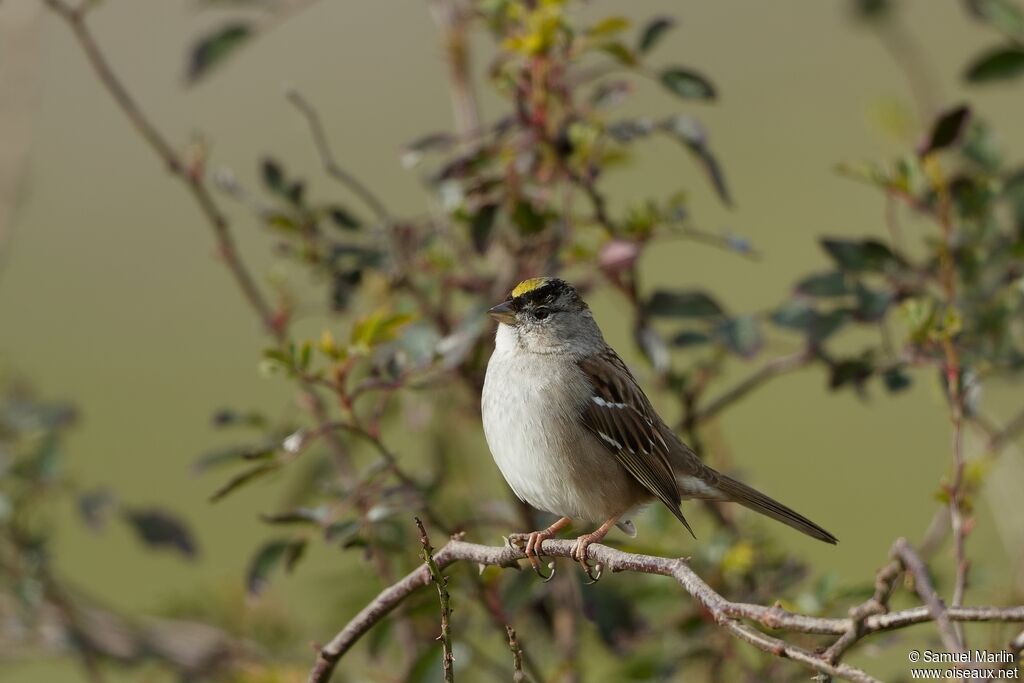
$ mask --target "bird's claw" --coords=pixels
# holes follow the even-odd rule
[[[553,562],[548,564],[550,572],[545,576],[540,559],[543,541],[551,537],[550,533],[537,531],[537,532],[512,534],[506,539],[508,547],[523,551],[533,570],[545,583],[551,581],[555,575],[555,566]]]
[[[588,548],[592,541],[585,536],[577,539],[576,543],[573,547],[571,555],[574,560],[580,565],[588,579],[585,585],[590,585],[599,581],[603,573],[603,566],[599,563],[593,566],[589,564],[587,557]]]

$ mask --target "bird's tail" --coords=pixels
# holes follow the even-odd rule
[[[772,518],[816,539],[835,545],[839,540],[829,532],[797,512],[745,484],[720,473],[716,473],[716,480],[714,485],[721,493],[724,499],[738,503],[754,511]]]

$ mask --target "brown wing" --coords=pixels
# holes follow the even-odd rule
[[[588,378],[593,388],[593,394],[584,407],[582,417],[584,424],[614,456],[632,476],[668,507],[692,535],[693,531],[680,510],[681,497],[673,467],[673,449],[683,445],[666,427],[622,360],[611,348],[606,348],[603,352],[579,361],[578,365]]]

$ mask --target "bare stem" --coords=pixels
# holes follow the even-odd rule
[[[959,637],[953,626],[948,610],[936,593],[924,564],[905,539],[901,538],[895,542],[892,551],[893,555],[914,578],[915,589],[927,608],[939,631],[939,635],[948,651],[953,652],[962,652],[963,648]]]
[[[422,556],[428,569],[431,582],[435,584],[440,602],[440,608],[441,632],[438,638],[441,642],[443,655],[443,680],[447,683],[454,683],[453,657],[450,628],[450,595],[447,588],[448,582],[434,558],[434,551],[422,521],[417,517],[415,521],[420,533],[420,540],[423,550]]]
[[[770,607],[729,601],[709,586],[682,560],[622,552],[602,545],[591,545],[589,551],[592,560],[603,565],[608,572],[634,572],[671,577],[708,612],[715,622],[734,636],[774,656],[792,659],[824,674],[859,683],[875,683],[879,680],[859,668],[828,661],[825,656],[768,635],[745,622],[752,622],[768,629],[813,634],[842,636],[857,627],[862,636],[936,620],[933,610],[926,606],[867,616],[858,628],[852,618],[833,618],[815,617],[790,612],[777,605]],[[358,613],[321,651],[308,679],[309,683],[326,683],[340,659],[359,639],[414,592],[432,582],[430,569],[425,565],[416,569],[394,584],[387,587]],[[526,555],[518,548],[485,546],[452,539],[432,557],[440,570],[458,561],[501,567],[515,567]],[[943,611],[945,620],[953,621],[1024,623],[1024,606],[1003,608],[995,607],[951,607]],[[573,542],[569,540],[548,540],[543,543],[543,554],[552,557],[571,557]]]
[[[467,18],[455,0],[429,0],[429,6],[434,20],[441,31],[449,69],[449,89],[458,137],[464,142],[470,141],[479,135],[481,130],[480,111],[475,88],[472,79],[469,45],[466,29]]]
[[[522,653],[522,649],[518,640],[515,630],[511,625],[507,625],[506,628],[508,639],[509,648],[512,653],[513,661],[513,679],[514,683],[521,683],[526,680],[525,674],[523,670]]]
[[[45,4],[67,23],[100,81],[131,124],[164,163],[169,171],[185,185],[213,230],[220,256],[233,275],[246,299],[259,316],[263,327],[279,341],[283,336],[283,327],[273,309],[264,297],[250,272],[240,258],[227,219],[216,204],[201,173],[195,173],[183,164],[177,152],[144,113],[113,70],[100,48],[86,22],[83,12],[59,0],[44,0]]]
[[[391,224],[393,220],[384,203],[362,182],[338,163],[330,147],[324,127],[315,108],[297,90],[289,90],[286,97],[305,118],[310,129],[314,145],[326,172],[360,199],[374,214],[377,220],[384,224]]]
[[[962,381],[963,369],[953,332],[943,330],[942,347],[952,429],[953,480],[949,488],[949,510],[954,542],[955,575],[952,606],[962,605],[966,591],[969,562],[966,555],[966,538],[968,531],[964,517],[964,481],[965,461],[963,453],[962,435],[964,416],[964,395]],[[952,313],[957,312],[957,276],[954,250],[956,237],[954,232],[952,198],[938,161],[929,167],[932,183],[938,197],[938,211],[936,216],[941,230],[943,241],[940,253],[940,274],[948,310]],[[958,627],[955,631],[959,647],[963,648],[965,644],[963,631]]]
[[[809,351],[805,350],[776,358],[767,362],[759,369],[733,387],[724,392],[702,409],[695,412],[689,419],[694,424],[706,421],[712,418],[732,404],[741,399],[767,381],[779,375],[787,373],[805,366],[814,358]]]

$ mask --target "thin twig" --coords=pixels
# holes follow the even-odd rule
[[[360,199],[374,213],[377,220],[384,224],[391,224],[393,220],[384,203],[361,181],[338,163],[330,147],[324,127],[316,110],[302,94],[291,88],[286,94],[286,98],[294,105],[307,121],[315,147],[326,172]]]
[[[850,609],[849,614],[851,625],[849,629],[824,651],[823,658],[832,663],[839,662],[843,654],[865,635],[864,624],[868,617],[888,612],[889,599],[896,581],[902,573],[902,565],[897,561],[892,561],[885,565],[876,575],[874,595],[866,601]]]
[[[938,629],[941,640],[949,652],[962,652],[963,648],[949,616],[949,611],[937,594],[931,582],[926,568],[906,539],[900,538],[893,545],[892,554],[914,578],[915,589],[927,608]]]
[[[1021,434],[1024,430],[1024,411],[1020,411],[1015,417],[1011,418],[1001,430],[991,435],[987,445],[987,450],[994,453],[1000,451]]]
[[[479,135],[482,129],[479,104],[472,78],[469,40],[466,33],[467,18],[455,0],[430,0],[428,4],[435,23],[441,31],[449,69],[449,90],[458,137],[463,143],[467,143]]]
[[[523,670],[522,651],[515,629],[511,625],[507,625],[506,628],[508,639],[509,648],[512,654],[513,660],[513,679],[514,683],[521,683],[526,680],[525,674]]]
[[[797,660],[816,670],[836,677],[858,682],[874,682],[878,680],[862,670],[845,664],[832,664],[821,655],[766,635],[741,621],[749,621],[770,629],[804,633],[841,636],[853,627],[853,619],[814,617],[790,612],[778,606],[769,607],[728,601],[705,582],[683,560],[628,553],[597,544],[589,547],[591,560],[603,565],[608,572],[636,572],[671,577],[709,613],[715,622],[735,636],[770,654]],[[309,683],[325,683],[341,657],[373,626],[384,618],[411,594],[431,582],[429,568],[421,566],[381,592],[356,615],[321,651],[308,679]],[[526,555],[518,548],[485,546],[452,539],[433,556],[440,570],[458,561],[502,567],[515,567]],[[864,635],[936,620],[929,608],[923,606],[884,614],[871,615],[864,620],[861,628]],[[945,619],[955,621],[1024,623],[1024,606],[1006,608],[988,607],[956,607],[945,610]],[[569,540],[548,540],[543,543],[542,553],[549,557],[571,557],[573,542]]]
[[[963,368],[953,332],[943,330],[942,347],[952,429],[953,478],[948,492],[951,524],[954,542],[955,573],[952,606],[962,605],[966,592],[969,563],[966,553],[966,538],[968,531],[964,517],[964,482],[965,462],[963,450],[964,393],[962,383]],[[956,238],[953,223],[953,209],[950,191],[937,160],[932,166],[925,163],[938,199],[937,220],[942,233],[942,245],[939,256],[940,273],[948,311],[957,313],[957,273],[955,260]],[[961,649],[966,645],[963,630],[958,627],[954,631]]]
[[[759,369],[733,387],[725,391],[703,408],[694,412],[689,419],[693,424],[704,422],[712,418],[730,405],[744,397],[770,379],[803,367],[813,360],[813,354],[807,350],[802,351],[773,359],[767,362]]]
[[[447,588],[448,578],[444,576],[434,558],[434,551],[422,521],[416,516],[415,521],[420,533],[420,540],[423,550],[422,556],[429,573],[431,581],[435,584],[440,602],[440,611],[441,631],[438,638],[441,642],[443,655],[443,680],[447,683],[454,683],[454,677],[453,656],[450,629],[450,595]]]
[[[240,258],[226,217],[216,205],[201,173],[194,173],[184,165],[172,146],[145,115],[111,67],[87,25],[83,13],[60,0],[44,0],[45,4],[57,15],[66,21],[102,84],[133,126],[163,162],[169,171],[185,185],[214,231],[220,256],[233,275],[249,304],[256,310],[265,329],[278,340],[283,338],[282,324],[261,292],[255,280]]]
[[[52,11],[67,22],[100,81],[123,113],[173,175],[185,184],[213,231],[221,258],[234,278],[245,298],[258,316],[264,329],[279,344],[286,340],[286,317],[276,313],[265,297],[238,253],[228,220],[216,203],[201,172],[195,172],[184,165],[171,145],[144,113],[113,70],[100,48],[86,22],[84,13],[60,0],[43,0]],[[326,440],[339,469],[343,484],[350,486],[354,485],[355,471],[343,445],[335,434],[328,434]],[[327,422],[327,409],[310,382],[302,381],[302,395],[307,409],[318,423]]]

